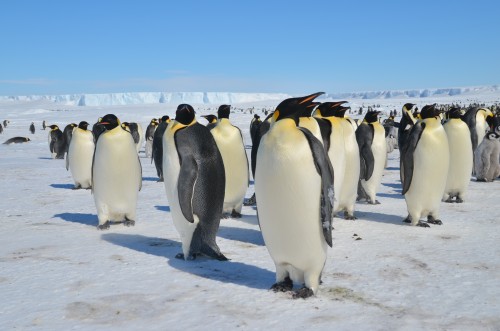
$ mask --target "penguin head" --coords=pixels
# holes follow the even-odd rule
[[[492,131],[491,131],[487,133],[486,138],[489,140],[494,140],[500,138],[500,135],[499,135],[496,133]]]
[[[161,121],[167,123],[171,122],[170,121],[170,117],[168,115],[164,115],[163,117],[162,115]]]
[[[83,130],[87,130],[87,129],[89,125],[89,123],[85,121],[81,121],[78,126],[78,128],[82,129]]]
[[[24,138],[26,142],[31,141],[30,138]]]
[[[217,117],[215,115],[211,114],[207,115],[202,115],[201,117],[205,118],[210,124],[216,123],[217,121]]]
[[[221,105],[218,109],[218,117],[219,119],[224,118],[228,119],[230,114],[230,105]]]
[[[158,119],[155,118],[151,119],[150,123],[151,125],[155,125],[155,127],[158,123],[157,124],[157,120]]]
[[[462,111],[460,107],[453,107],[447,111],[446,116],[448,118],[452,119],[461,118],[462,114]]]
[[[262,121],[260,120],[260,116],[256,114],[254,116],[254,120],[258,122]]]
[[[190,125],[188,124],[192,123],[195,118],[195,113],[194,109],[191,105],[187,104],[181,104],[177,107],[175,120],[180,123],[186,125]]]
[[[339,101],[337,102],[326,102],[322,103],[316,108],[315,113],[323,117],[330,117],[334,116],[339,117],[343,117],[343,115],[348,108],[347,107],[343,107],[342,104],[346,103],[348,101]],[[339,114],[339,110],[341,109],[344,108],[342,116],[336,116]]]
[[[121,125],[122,128],[126,130],[129,129],[130,131],[130,123],[128,122],[122,122]]]
[[[436,104],[431,104],[433,105],[427,105],[423,107],[420,113],[420,116],[422,119],[431,118],[438,116],[439,116],[440,111],[437,109],[436,108]]]
[[[57,125],[51,125],[48,127],[52,130],[50,131],[58,130],[59,129]]]
[[[416,105],[411,103],[407,103],[403,106],[403,110],[405,111],[409,111]]]
[[[373,123],[378,122],[378,116],[380,113],[380,111],[368,111],[365,116],[364,119],[367,123]]]
[[[107,129],[105,130],[111,130],[115,128],[120,125],[120,122],[118,118],[113,114],[106,114],[98,123],[98,124],[103,126]]]
[[[287,118],[293,119],[298,124],[298,119],[305,114],[310,114],[305,116],[310,116],[315,106],[316,106],[320,103],[312,101],[320,95],[324,94],[324,92],[319,92],[303,97],[285,99],[277,106],[272,116],[275,122],[276,121]]]

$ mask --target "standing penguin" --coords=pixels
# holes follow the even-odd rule
[[[152,150],[154,135],[154,133],[158,125],[159,124],[157,120],[153,118],[150,122],[150,123],[147,127],[145,137],[146,144],[145,145],[145,152],[146,158],[151,158],[152,156]]]
[[[59,159],[64,159],[65,149],[65,143],[63,133],[59,128],[57,125],[50,125],[49,127],[51,130],[48,135],[49,144],[49,148],[52,155],[52,158]]]
[[[143,133],[141,125],[139,123],[131,122],[124,122],[120,125],[127,131],[131,133],[132,137],[133,137],[137,152],[139,153],[140,148],[142,147],[143,139]]]
[[[202,115],[201,117],[205,118],[208,122],[206,126],[209,130],[213,129],[217,124],[217,117],[215,115],[211,114],[207,115]]]
[[[358,127],[356,131],[356,139],[359,147],[360,157],[360,181],[358,187],[358,200],[365,199],[371,204],[380,204],[376,199],[376,194],[380,186],[387,156],[387,146],[385,138],[385,130],[382,125],[378,122],[378,117],[379,111],[368,111],[365,116],[363,121]]]
[[[33,134],[35,134],[35,126],[33,122],[32,122],[29,128],[29,131]]]
[[[218,110],[218,120],[216,126],[210,131],[214,138],[223,160],[225,172],[225,184],[224,205],[223,210],[224,216],[229,215],[234,218],[240,218],[243,201],[249,182],[249,167],[242,134],[239,128],[231,124],[229,119],[230,111],[230,105],[221,105]]]
[[[3,127],[1,123],[0,124],[0,134],[4,133],[3,132]]]
[[[398,147],[400,151],[404,148],[408,136],[412,128],[416,121],[412,114],[411,110],[415,104],[410,103],[406,103],[402,108],[402,117],[400,121],[396,126],[398,127]]]
[[[89,123],[83,120],[74,131],[70,142],[66,159],[66,169],[71,171],[72,176],[75,183],[74,189],[87,189],[91,188],[92,174],[92,163],[95,146],[92,131],[87,130]]]
[[[127,226],[135,226],[137,197],[142,185],[142,170],[132,135],[121,127],[119,120],[114,114],[106,114],[98,124],[105,127],[105,131],[98,136],[92,166],[92,186],[99,222],[98,229],[109,229],[111,222],[122,222]]]
[[[477,181],[486,182],[491,182],[500,175],[500,164],[499,160],[500,156],[500,137],[497,133],[493,132],[488,132],[483,140],[476,150],[474,154],[475,165],[475,172]]]
[[[163,169],[163,164],[162,166],[163,158],[163,136],[166,129],[170,120],[169,116],[166,115],[161,118],[157,127],[155,131],[154,131],[152,147],[152,163],[154,160],[155,167],[157,171],[157,174],[159,178],[158,182],[164,182]]]
[[[94,143],[96,143],[99,136],[102,133],[107,130],[106,129],[105,126],[98,124],[102,121],[102,117],[99,117],[96,123],[94,123],[91,130],[93,135],[94,141]]]
[[[43,120],[42,125],[42,129],[45,130],[46,130],[46,122],[47,121]]]
[[[343,183],[335,189],[336,195],[336,211],[344,211],[344,219],[355,220],[354,211],[357,195],[357,191],[360,174],[360,161],[359,148],[356,139],[355,133],[357,126],[353,120],[345,116],[346,111],[351,108],[342,106],[345,101],[332,103],[328,108],[328,102],[326,106],[319,105],[321,115],[328,118],[334,117],[338,120],[341,127],[343,136],[341,140],[344,144],[344,149],[336,148],[339,152],[330,154],[330,159],[334,168],[335,179],[335,186],[339,180]],[[344,169],[344,175],[340,178],[335,168],[335,163],[338,158],[337,153],[343,153],[343,158],[345,162]]]
[[[404,221],[418,226],[429,227],[428,223],[439,225],[443,223],[439,219],[439,206],[445,190],[447,179],[447,173],[449,169],[449,149],[447,136],[440,119],[439,114],[434,105],[428,105],[423,107],[420,114],[421,118],[413,127],[401,155],[402,161],[402,179],[403,191],[409,215]],[[421,222],[419,218],[427,216],[427,223]]]
[[[447,175],[447,181],[444,194],[442,200],[446,202],[452,202],[463,203],[470,180],[470,176],[473,166],[473,158],[472,145],[470,137],[470,131],[466,123],[461,120],[461,108],[455,107],[446,112],[448,119],[443,126],[447,136],[450,156],[449,169]]]
[[[64,152],[67,153],[69,147],[69,143],[70,143],[72,137],[73,131],[77,126],[77,124],[73,123],[69,123],[71,124],[66,125],[63,131],[64,147]]]
[[[163,162],[164,183],[174,225],[180,235],[182,246],[182,253],[178,254],[175,258],[194,259],[201,254],[220,260],[228,260],[221,252],[215,241],[221,218],[224,201],[225,177],[223,160],[213,137],[207,128],[196,121],[193,107],[187,104],[182,104],[177,107],[175,120],[169,123],[163,137]]]
[[[467,123],[470,131],[473,152],[474,152],[483,139],[488,129],[487,117],[492,117],[493,113],[488,108],[483,108],[473,107],[468,110],[463,116],[463,120]]]
[[[291,291],[294,281],[305,286],[294,293],[293,298],[306,298],[317,293],[323,268],[326,261],[327,245],[332,246],[331,225],[333,214],[333,169],[322,143],[307,129],[298,127],[300,113],[306,110],[310,112],[318,104],[312,101],[322,92],[303,97],[286,99],[279,104],[273,116],[274,122],[268,132],[262,137],[258,151],[255,184],[259,222],[266,246],[276,266],[276,283],[270,288],[275,291]]]
[[[253,145],[254,141],[254,138],[262,122],[259,115],[255,114],[251,121],[250,126],[250,135],[252,143]]]
[[[8,128],[7,127],[10,122],[9,120],[4,120],[3,123],[4,128]]]

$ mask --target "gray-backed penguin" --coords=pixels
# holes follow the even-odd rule
[[[473,158],[472,145],[470,137],[470,131],[467,125],[461,118],[462,113],[460,108],[454,107],[447,112],[448,119],[443,126],[448,139],[449,151],[450,155],[449,168],[447,175],[447,181],[444,194],[442,200],[446,202],[453,202],[462,203],[466,195],[473,167]]]
[[[91,188],[92,174],[92,163],[95,146],[92,131],[87,130],[89,123],[83,120],[74,131],[70,142],[66,159],[66,169],[70,170],[75,184],[74,189],[81,189],[79,188],[87,189]]]
[[[239,128],[233,125],[229,120],[230,112],[230,105],[221,105],[218,109],[218,120],[216,125],[210,131],[214,138],[223,160],[225,172],[225,188],[223,213],[224,217],[229,215],[234,218],[240,218],[243,202],[249,183],[249,168],[248,161],[242,134]]]
[[[133,138],[136,148],[138,154],[140,149],[141,148],[144,141],[144,136],[142,128],[140,124],[139,123],[131,122],[124,122],[120,125],[127,131],[130,132]]]
[[[404,221],[413,225],[428,227],[428,223],[435,224],[443,224],[439,218],[439,207],[446,185],[449,166],[449,149],[447,136],[440,119],[439,114],[434,105],[427,105],[422,108],[420,115],[422,119],[416,122],[411,131],[401,155],[402,161],[402,177],[403,191],[409,215]],[[427,224],[420,221],[421,217],[427,217]]]
[[[3,127],[1,123],[0,125],[0,134],[4,133],[3,132]]]
[[[159,178],[158,182],[164,182],[163,169],[163,164],[162,166],[163,158],[163,136],[166,129],[170,120],[170,118],[167,114],[160,119],[155,131],[153,135],[152,154],[152,163],[154,160],[155,167]]]
[[[152,156],[152,149],[154,137],[154,133],[156,129],[159,124],[157,120],[154,117],[150,122],[150,123],[147,127],[145,137],[145,142],[146,140],[145,147],[145,154],[146,158],[151,158]]]
[[[65,148],[65,142],[63,133],[59,128],[57,125],[51,125],[49,126],[50,130],[48,134],[49,148],[53,158],[58,159],[64,159],[64,155],[66,151]]]
[[[206,127],[210,130],[214,128],[217,124],[217,116],[213,115],[214,114],[210,114],[208,115],[202,115],[201,117],[205,118],[208,122],[206,125]]]
[[[473,107],[466,111],[467,112],[463,115],[463,119],[467,124],[469,128],[473,152],[483,139],[488,129],[487,117],[493,117],[493,113],[489,109],[485,108]]]
[[[252,143],[253,145],[254,141],[254,138],[262,122],[259,115],[255,114],[251,121],[250,126],[250,135]]]
[[[73,132],[73,131],[78,125],[74,123],[69,123],[71,124],[66,125],[63,131],[65,153],[67,153],[72,136]]]
[[[14,143],[23,143],[31,141],[29,138],[25,137],[14,137],[5,141],[3,144],[8,145]]]
[[[168,125],[163,137],[163,163],[164,183],[174,225],[180,236],[182,244],[182,253],[178,254],[176,258],[192,259],[201,254],[220,260],[228,260],[220,251],[216,243],[216,236],[221,219],[224,200],[225,177],[223,160],[213,137],[207,128],[196,121],[195,114],[193,107],[187,104],[180,104],[176,111],[176,117]]]
[[[29,131],[33,134],[35,134],[35,126],[33,122],[30,124]]]
[[[491,182],[500,175],[500,164],[499,160],[500,156],[500,137],[497,133],[490,131],[486,135],[482,142],[479,145],[474,153],[475,164],[474,165],[475,169],[475,173],[477,181],[487,182]]]
[[[378,120],[379,111],[368,111],[365,116],[363,121],[358,127],[356,131],[356,139],[358,144],[360,155],[360,181],[358,187],[358,200],[364,199],[371,204],[380,204],[376,199],[376,194],[380,186],[387,156],[387,147],[385,137],[385,130]]]
[[[108,229],[113,222],[122,222],[127,226],[135,225],[137,197],[142,185],[142,170],[132,135],[121,127],[119,120],[114,114],[106,114],[98,124],[104,126],[106,130],[98,136],[96,144],[92,166],[92,188],[99,221],[98,229]]]
[[[259,223],[266,246],[276,266],[276,283],[270,288],[275,291],[289,291],[293,289],[293,282],[305,285],[293,294],[293,298],[305,298],[317,293],[320,282],[320,277],[326,261],[327,247],[333,245],[331,237],[334,193],[333,180],[333,169],[322,143],[306,128],[298,127],[300,113],[306,110],[310,112],[318,103],[312,102],[322,92],[303,97],[286,99],[280,103],[273,114],[273,123],[270,129],[262,138],[259,145],[255,178],[255,187],[257,202]]]

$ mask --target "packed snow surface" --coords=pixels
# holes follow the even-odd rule
[[[141,149],[140,156],[143,172],[143,186],[138,199],[136,227],[114,225],[107,231],[96,230],[97,218],[93,197],[88,190],[72,190],[73,181],[62,160],[51,160],[47,142],[48,131],[41,130],[42,120],[64,127],[67,123],[85,120],[92,124],[106,113],[115,113],[122,121],[139,122],[144,130],[151,119],[166,114],[173,117],[177,102],[187,102],[182,97],[163,103],[118,105],[84,96],[86,107],[78,107],[81,97],[67,98],[64,107],[50,99],[22,98],[0,100],[0,120],[9,119],[10,123],[0,136],[2,142],[14,136],[27,136],[33,141],[23,144],[0,145],[0,330],[264,330],[500,330],[500,215],[499,202],[500,182],[482,183],[471,180],[468,195],[464,204],[441,204],[442,225],[429,228],[411,227],[402,222],[407,213],[399,179],[399,150],[391,152],[378,197],[380,205],[356,204],[356,221],[334,218],[333,248],[329,249],[319,294],[306,300],[293,300],[290,293],[274,293],[268,290],[275,280],[275,268],[262,239],[254,207],[243,207],[243,219],[221,219],[217,241],[222,251],[231,261],[223,262],[200,258],[194,261],[174,259],[181,250],[179,236],[174,227],[163,183],[158,183],[154,166]],[[247,148],[252,143],[249,137],[250,109],[262,116],[263,110],[275,107],[281,98],[270,100],[246,98],[242,104],[233,103],[232,122],[241,128]],[[410,100],[419,106],[435,102],[499,102],[499,92],[464,96],[460,99],[446,98],[381,99],[376,101],[385,114]],[[219,103],[231,102],[227,95],[208,104],[201,95],[194,104],[200,123],[207,123],[199,115],[215,113]],[[364,100],[349,100],[353,110],[363,105]],[[33,136],[28,129],[31,122],[35,123],[37,131]],[[246,196],[252,196],[254,188],[252,181]]]

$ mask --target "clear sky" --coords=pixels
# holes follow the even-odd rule
[[[490,85],[500,83],[500,0],[489,0],[349,1],[198,0],[161,1],[95,0],[1,0],[0,8],[0,95],[10,95],[166,91],[275,92],[293,93],[308,93],[312,91],[339,92]]]

